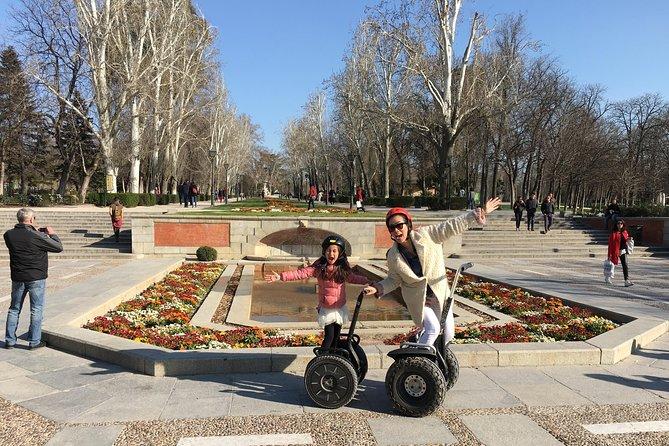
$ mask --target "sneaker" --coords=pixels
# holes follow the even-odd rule
[[[610,277],[606,277],[605,279],[605,283],[610,285],[611,283],[612,285],[612,281]]]
[[[634,283],[629,280],[627,280],[626,282],[625,280],[625,285],[623,286],[628,287],[635,285],[634,284]]]
[[[34,345],[30,345],[29,348],[31,350],[33,350],[41,348],[46,346],[46,342],[42,341],[41,340],[38,344]]]
[[[4,348],[7,349],[12,349],[16,346],[14,344],[10,344],[6,342],[4,344]]]

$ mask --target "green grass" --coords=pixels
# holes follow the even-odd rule
[[[272,217],[295,216],[322,217],[322,218],[335,217],[357,218],[370,217],[378,217],[383,218],[386,213],[380,212],[357,212],[345,213],[341,212],[325,213],[317,212],[320,210],[326,210],[330,209],[338,211],[346,210],[348,208],[343,208],[316,204],[316,212],[307,212],[307,203],[292,201],[286,203],[300,210],[293,212],[287,212],[283,211],[275,212],[254,212],[250,210],[253,208],[269,208],[268,204],[266,200],[255,198],[237,202],[231,202],[226,205],[218,205],[213,208],[205,209],[201,211],[184,211],[179,213],[184,214],[206,216],[253,216]]]

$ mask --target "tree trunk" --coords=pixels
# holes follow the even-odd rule
[[[90,183],[92,177],[96,171],[99,165],[100,160],[100,156],[96,154],[93,164],[87,171],[85,175],[81,184],[79,192],[79,196],[81,203],[85,203],[85,201]]]

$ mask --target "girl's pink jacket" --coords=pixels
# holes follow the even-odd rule
[[[346,292],[344,283],[339,283],[331,279],[323,279],[316,276],[317,269],[311,266],[291,271],[287,271],[280,273],[281,281],[294,281],[307,279],[313,277],[317,277],[319,288],[319,307],[328,308],[340,308],[346,304]],[[354,284],[366,285],[370,283],[369,278],[350,272],[347,282]]]

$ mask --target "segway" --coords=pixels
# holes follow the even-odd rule
[[[423,417],[431,414],[439,408],[443,402],[446,392],[456,383],[459,373],[459,365],[456,357],[450,350],[444,336],[444,326],[433,346],[412,342],[406,342],[401,344],[400,348],[391,351],[387,354],[395,361],[389,368],[385,380],[386,391],[395,409],[404,415],[418,417]],[[463,263],[456,272],[450,293],[444,309],[444,315],[448,314],[453,303],[456,286],[462,272],[472,267],[473,263]]]
[[[305,372],[304,381],[307,392],[310,398],[319,406],[330,409],[339,408],[349,403],[355,395],[358,385],[364,378],[368,369],[367,358],[360,344],[360,337],[354,334],[355,327],[364,295],[364,291],[359,293],[348,334],[341,334],[336,348],[324,348],[318,347],[314,349],[315,357],[308,364]]]

